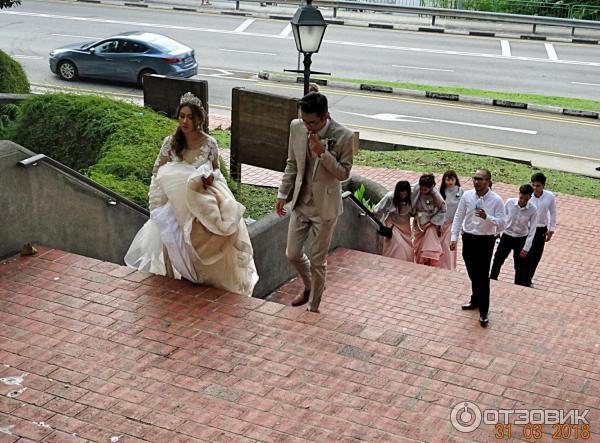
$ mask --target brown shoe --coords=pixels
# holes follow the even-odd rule
[[[310,295],[310,289],[306,289],[301,293],[299,294],[292,300],[291,305],[294,306],[300,306],[307,303],[309,301]]]

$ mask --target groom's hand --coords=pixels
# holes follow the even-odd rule
[[[324,153],[325,151],[325,147],[321,140],[320,139],[317,133],[310,133],[309,136],[309,146],[311,150],[314,154],[318,156]]]
[[[286,211],[284,208],[284,207],[286,200],[284,199],[278,198],[276,202],[276,213],[281,217],[285,216],[287,212]]]

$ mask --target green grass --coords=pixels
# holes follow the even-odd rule
[[[390,151],[382,152],[361,150],[354,158],[354,164],[359,165],[419,172],[429,172],[442,174],[449,169],[454,169],[459,176],[469,176],[479,167],[484,167],[491,170],[494,182],[519,185],[529,183],[531,175],[541,169],[507,160],[491,157],[445,151],[421,150]],[[600,181],[597,179],[555,170],[545,169],[541,171],[548,177],[547,188],[553,191],[585,197],[600,199]]]
[[[236,199],[246,207],[245,217],[250,217],[257,220],[274,211],[275,204],[277,196],[277,189],[251,185],[243,184],[236,194]]]
[[[228,149],[230,148],[230,131],[220,129],[216,129],[218,130],[211,131],[210,135],[214,137],[216,140],[219,147],[219,148]]]
[[[515,93],[487,90],[447,86],[438,86],[409,83],[371,80],[337,77],[315,76],[312,78],[340,81],[359,84],[363,83],[404,89],[424,91],[441,92],[463,95],[467,95],[526,103],[532,103],[557,107],[600,112],[600,101],[565,97],[522,93]],[[274,74],[296,76],[292,74],[270,71]]]

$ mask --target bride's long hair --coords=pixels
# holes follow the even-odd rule
[[[192,120],[196,131],[203,133],[203,129],[202,129],[205,119],[205,111],[203,107],[194,103],[184,102],[178,106],[176,113],[176,117],[178,120],[180,112],[183,107],[189,107],[192,113]],[[172,149],[176,156],[181,159],[184,151],[187,147],[187,143],[181,127],[178,126],[172,138]]]

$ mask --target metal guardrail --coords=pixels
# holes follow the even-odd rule
[[[367,216],[370,221],[376,226],[378,227],[378,234],[384,237],[388,238],[392,238],[392,228],[384,225],[363,203],[355,197],[352,191],[346,191],[342,193],[342,199],[346,199],[348,198],[362,211],[361,215]]]
[[[554,26],[571,28],[571,35],[573,36],[576,28],[583,28],[600,30],[600,21],[540,15],[533,15],[515,14],[473,10],[417,6],[407,6],[380,4],[363,2],[322,0],[317,0],[314,4],[319,7],[333,9],[333,17],[337,18],[337,9],[363,10],[386,13],[409,14],[424,16],[431,16],[431,25],[435,26],[436,17],[447,17],[456,18],[532,25],[532,33],[535,33],[538,25]],[[596,8],[583,5],[574,5],[572,9],[582,16],[589,14],[600,17],[600,7]],[[273,4],[298,5],[302,4],[297,0],[276,0]],[[255,3],[266,3],[262,0],[236,0],[236,10],[239,10],[241,1]],[[520,4],[540,7],[540,3],[524,1]]]
[[[109,198],[106,203],[111,206],[122,204],[129,207],[134,210],[143,214],[149,217],[149,211],[141,206],[129,200],[109,189],[92,180],[86,176],[43,154],[39,154],[17,162],[17,166],[25,168],[36,166],[41,162],[44,162],[66,174],[107,195]]]

